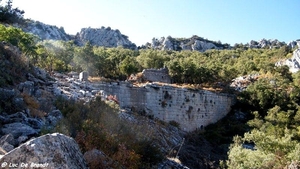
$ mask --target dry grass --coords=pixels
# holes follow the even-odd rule
[[[40,105],[33,97],[26,93],[23,93],[21,94],[24,100],[24,101],[29,109],[30,111],[31,116],[36,117],[42,118],[43,117],[47,114],[46,113],[40,110],[39,111]]]

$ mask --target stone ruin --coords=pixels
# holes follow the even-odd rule
[[[82,81],[88,81],[88,75],[89,77],[88,72],[83,71],[83,73],[82,71],[79,75],[79,80]]]
[[[119,104],[120,108],[133,110],[144,113],[148,116],[167,122],[174,121],[178,122],[183,131],[192,131],[198,129],[202,129],[208,125],[216,122],[227,115],[231,108],[235,103],[236,97],[233,95],[222,93],[217,93],[205,90],[199,90],[173,86],[169,84],[147,83],[141,86],[136,86],[129,82],[120,82],[110,83],[102,82],[98,83],[90,84],[92,88],[98,89],[102,100],[109,100]]]
[[[169,74],[169,72],[167,68],[161,68],[159,69],[144,69],[142,72],[142,77],[143,81],[156,82],[171,83],[171,78]]]

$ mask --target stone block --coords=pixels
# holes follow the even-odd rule
[[[88,79],[88,72],[84,71],[85,72],[81,72],[79,75],[79,80],[82,81],[87,81]]]

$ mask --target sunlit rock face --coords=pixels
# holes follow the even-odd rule
[[[118,47],[120,46],[126,48],[132,49],[136,49],[136,45],[130,41],[129,41],[127,36],[122,34],[119,30],[114,30],[109,27],[105,28],[106,27],[103,27],[99,28],[82,28],[80,32],[75,36],[75,42],[79,45],[83,45],[87,42],[91,42],[91,45],[109,47]]]
[[[132,49],[137,49],[136,45],[129,40],[127,36],[122,34],[118,29],[114,30],[109,27],[105,28],[106,27],[96,28],[82,28],[80,32],[75,35],[70,35],[65,32],[63,27],[58,28],[57,26],[49,25],[43,23],[38,21],[27,20],[23,23],[15,23],[13,26],[20,28],[24,31],[38,36],[42,40],[61,40],[65,41],[74,40],[77,45],[81,46],[90,41],[91,45],[109,47],[122,47]]]
[[[161,50],[173,50],[177,51],[186,50],[196,51],[203,52],[210,49],[225,49],[229,48],[229,45],[222,44],[221,42],[216,42],[205,39],[195,35],[190,38],[174,38],[170,36],[166,37],[161,37],[160,39],[154,38],[151,41],[151,43],[147,43],[140,48],[147,48]]]
[[[32,33],[32,34],[37,35],[40,39],[44,40],[48,39],[57,40],[62,40],[67,41],[72,39],[72,37],[65,32],[63,27],[58,28],[57,26],[45,24],[41,22],[37,21],[30,20],[26,20],[24,23],[20,24],[17,23],[13,25],[20,28],[25,32]]]
[[[296,49],[293,53],[293,54],[292,58],[286,60],[280,61],[275,64],[276,66],[280,66],[287,65],[289,68],[290,72],[294,73],[299,71],[300,69],[300,48]]]

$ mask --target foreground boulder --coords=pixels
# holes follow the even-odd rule
[[[79,168],[82,169],[88,168],[86,163],[80,150],[75,140],[70,137],[57,133],[49,134],[31,140],[23,144],[4,155],[0,160],[1,167],[4,168],[39,168],[62,169],[75,169]]]

